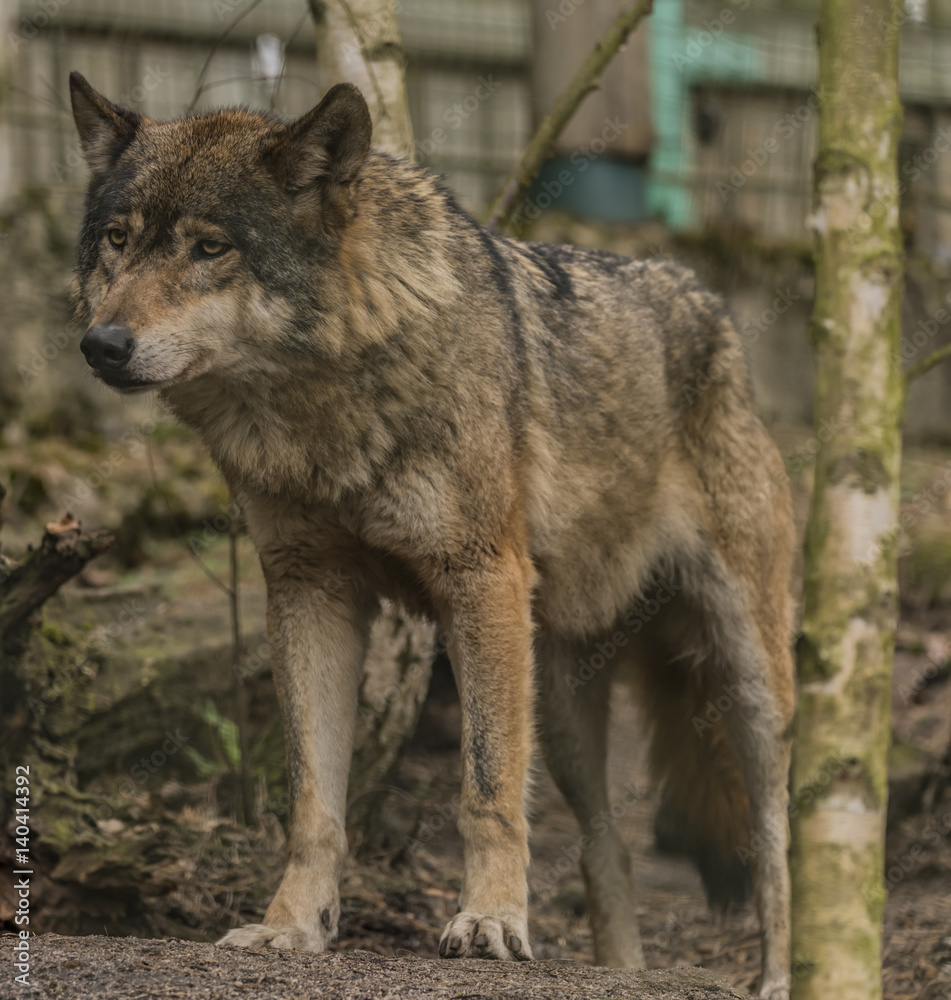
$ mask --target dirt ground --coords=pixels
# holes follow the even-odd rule
[[[29,986],[18,982],[2,996],[62,998],[66,1000],[316,1000],[491,1000],[509,996],[525,1000],[558,1000],[579,995],[598,1000],[743,1000],[740,994],[712,975],[698,969],[631,971],[595,969],[564,961],[506,963],[472,960],[441,961],[406,954],[389,959],[363,950],[321,955],[269,950],[246,952],[181,941],[152,941],[134,938],[68,937],[52,934],[34,940]],[[13,963],[11,939],[0,939],[0,961],[6,971]]]

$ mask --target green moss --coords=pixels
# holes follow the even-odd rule
[[[44,622],[41,626],[40,632],[44,639],[58,646],[64,646],[68,645],[70,641],[61,627],[49,622]]]

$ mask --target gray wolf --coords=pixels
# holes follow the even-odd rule
[[[113,104],[76,74],[71,77],[74,118],[91,175],[75,273],[78,314],[88,326],[80,347],[99,379],[122,393],[158,390],[180,419],[200,433],[242,509],[266,577],[273,670],[284,721],[291,801],[286,873],[262,923],[231,930],[222,944],[324,950],[337,933],[338,881],[347,848],[344,817],[357,685],[369,629],[383,597],[436,620],[445,632],[463,709],[460,830],[464,843],[465,885],[439,945],[440,955],[529,959],[526,792],[538,704],[539,739],[551,772],[585,832],[608,805],[605,735],[610,681],[632,675],[652,730],[650,758],[663,788],[662,827],[696,856],[714,902],[741,894],[748,861],[764,933],[763,995],[786,997],[789,960],[787,781],[793,685],[789,638],[790,502],[782,462],[756,414],[740,339],[720,300],[674,263],[631,261],[605,252],[518,242],[491,234],[469,217],[431,173],[371,148],[371,122],[360,91],[342,83],[298,121],[234,108],[157,122]],[[588,839],[582,860],[597,963],[634,967],[643,965],[627,851],[614,827]],[[318,589],[342,567],[348,583],[327,597]],[[713,722],[705,707],[729,692],[730,705]]]

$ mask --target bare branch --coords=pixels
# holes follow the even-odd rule
[[[951,344],[948,344],[932,353],[918,363],[907,369],[904,375],[906,388],[910,385],[912,381],[923,375],[939,364],[951,357]]]
[[[39,547],[33,551],[24,562],[11,570],[0,583],[0,637],[5,638],[17,629],[63,585],[82,570],[86,563],[109,548],[114,538],[107,532],[82,533],[80,524],[68,514],[59,522],[48,525]]]
[[[642,18],[652,11],[654,0],[640,0],[619,14],[609,29],[602,37],[556,101],[551,113],[543,120],[518,163],[509,176],[488,215],[486,226],[492,231],[501,232],[507,229],[516,206],[537,175],[549,150],[572,117],[584,98],[599,87],[601,74]]]
[[[204,81],[211,63],[221,44],[235,27],[263,1],[261,0],[253,0],[250,4],[233,19],[217,38],[210,49],[200,72],[194,95],[187,109],[188,113],[193,111],[204,88]]]

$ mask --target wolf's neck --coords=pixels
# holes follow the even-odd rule
[[[432,176],[380,155],[371,161],[361,185],[359,213],[341,236],[334,252],[314,268],[314,298],[320,307],[303,331],[290,301],[271,331],[247,330],[248,349],[237,346],[231,375],[213,371],[165,393],[178,416],[200,433],[229,482],[332,499],[372,485],[383,466],[417,436],[421,406],[439,406],[432,386],[453,386],[455,312],[466,293],[460,283],[460,225],[446,209],[446,196]]]
[[[199,433],[231,487],[308,498],[339,500],[350,491],[368,488],[394,449],[397,441],[375,410],[358,402],[359,394],[334,381],[289,370],[284,380],[239,385],[209,374],[165,391],[165,397],[178,417]]]

